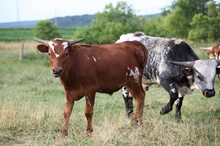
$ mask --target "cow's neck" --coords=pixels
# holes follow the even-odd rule
[[[75,88],[73,87],[78,85],[76,84],[78,83],[74,75],[71,74],[71,72],[67,74],[65,74],[65,71],[60,77],[61,84],[62,83],[64,86],[65,87]]]

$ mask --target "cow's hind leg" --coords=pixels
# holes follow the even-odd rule
[[[124,99],[125,105],[127,116],[129,119],[133,113],[133,98],[130,94],[127,88],[125,87],[124,87],[120,90],[122,91],[122,95]]]
[[[139,123],[141,126],[142,124],[143,110],[144,106],[145,94],[146,94],[144,90],[143,89],[142,85],[140,85],[136,83],[132,84],[134,85],[127,86],[129,91],[135,100],[136,104],[136,107],[133,115],[132,116],[132,123],[140,122]]]
[[[169,113],[171,110],[172,112],[174,102],[178,99],[178,92],[176,87],[174,83],[165,82],[167,81],[166,79],[162,80],[161,78],[162,83],[161,81],[161,84],[169,94],[170,95],[170,99],[166,106],[161,109],[160,114],[163,115]]]
[[[86,131],[89,133],[93,132],[92,122],[93,114],[93,110],[95,99],[95,91],[94,93],[90,93],[90,94],[86,96],[86,103],[85,110],[84,110],[87,121],[87,127]]]

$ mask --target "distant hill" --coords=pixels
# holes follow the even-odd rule
[[[59,17],[54,18],[50,19],[53,23],[59,27],[72,27],[83,26],[87,26],[91,25],[92,21],[95,17],[95,15],[89,15],[85,14],[87,15],[77,15],[73,16]],[[0,23],[0,28],[31,28],[35,26],[39,20],[35,20],[37,21],[26,21],[14,22]]]
[[[58,17],[50,19],[53,23],[59,27],[65,28],[66,27],[75,27],[90,26],[92,22],[92,21],[95,17],[95,15],[88,15],[87,14],[83,15],[68,16],[64,17]],[[35,20],[37,21],[26,21],[14,22],[0,23],[0,28],[30,28],[34,27],[39,20]],[[156,17],[160,15],[161,14],[154,14],[150,15],[144,15],[140,17],[146,17],[147,19]]]
[[[72,16],[60,17],[54,18],[49,20],[52,20],[54,23],[55,24],[59,27],[72,27],[83,26],[87,26],[91,25],[92,21],[95,17],[95,15],[75,15],[77,16]]]
[[[31,28],[39,21],[23,21],[19,22],[12,22],[0,23],[0,28]]]

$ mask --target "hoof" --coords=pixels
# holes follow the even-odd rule
[[[93,129],[87,129],[86,132],[86,133],[90,134],[89,133],[91,134],[93,131]]]
[[[145,91],[148,91],[149,90],[149,86],[146,86],[145,89]]]
[[[165,114],[162,109],[160,112],[160,115],[164,115]]]
[[[176,118],[178,117],[175,118],[175,119],[177,123],[184,123],[181,117]]]
[[[176,113],[175,118],[176,122],[181,123],[183,122],[182,118],[181,113],[180,111],[176,111]]]
[[[127,110],[127,117],[130,118],[131,118],[133,114],[133,110]]]
[[[177,123],[183,123],[182,117],[180,116],[175,116],[175,119]]]
[[[67,129],[63,129],[65,130],[61,129],[60,131],[61,137],[64,137],[68,135]]]
[[[136,118],[138,117],[133,114],[131,119],[132,125],[133,127],[135,125],[142,126],[143,122],[142,124],[142,118]]]
[[[87,129],[86,131],[86,135],[89,136],[91,136],[93,131],[93,129]]]
[[[165,107],[161,109],[160,114],[163,115],[169,113],[171,110],[172,112],[172,107],[166,108],[168,107]]]

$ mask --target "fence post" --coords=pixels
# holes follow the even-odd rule
[[[21,45],[19,56],[19,57],[20,62],[23,58],[24,54],[24,40]]]

